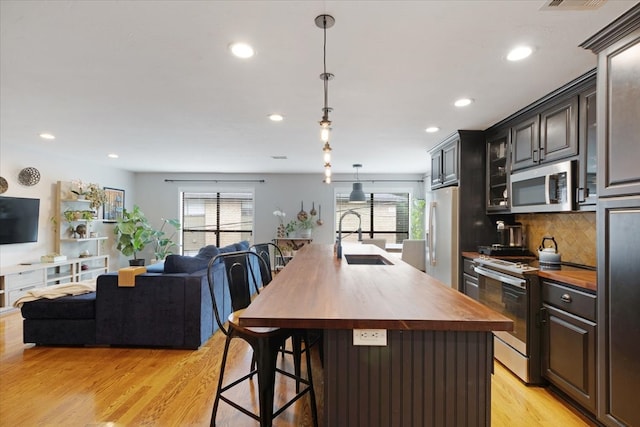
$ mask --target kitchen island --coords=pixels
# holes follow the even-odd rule
[[[345,245],[343,259],[335,259],[332,245],[306,244],[246,310],[239,321],[244,325],[318,329],[324,329],[324,382],[325,388],[324,421],[326,426],[403,426],[490,425],[490,387],[492,364],[492,330],[512,330],[512,321],[454,290],[373,245]],[[357,346],[353,344],[354,329],[380,329],[386,332],[386,346]],[[390,264],[376,265],[348,264],[346,257],[354,254],[382,257]]]

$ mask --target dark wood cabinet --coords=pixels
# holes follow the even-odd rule
[[[578,96],[573,96],[559,102],[513,126],[511,130],[512,146],[512,170],[527,168],[542,163],[552,162],[578,154]]]
[[[511,150],[512,159],[511,166],[512,170],[520,169],[532,166],[538,163],[539,159],[539,116],[535,115],[514,125],[511,129],[511,141],[512,139]]]
[[[595,205],[597,201],[597,167],[598,163],[597,148],[597,141],[596,88],[593,86],[579,95],[579,149],[580,155],[576,201],[581,210],[595,210]]]
[[[599,184],[598,193],[600,197],[640,194],[640,35],[637,29],[635,34],[630,35],[600,52],[598,70],[598,93],[609,94],[599,98],[599,125],[598,129],[599,149]]]
[[[638,406],[637,393],[640,386],[640,279],[640,196],[624,198],[599,199],[597,219],[598,261],[598,318],[600,319],[598,327],[598,355],[601,375],[600,382],[599,419],[609,425],[614,426],[623,425],[636,426],[640,425],[640,410]]]
[[[598,324],[597,328],[598,368],[598,420],[609,426],[640,426],[640,411],[638,405],[637,392],[640,385],[640,278],[640,168],[640,67],[640,4],[636,4],[623,15],[581,45],[598,55],[597,110],[598,180],[597,224],[598,292]]]
[[[510,162],[509,135],[508,131],[504,130],[487,138],[487,168],[486,173],[487,185],[486,192],[487,212],[491,213],[505,211],[509,211],[509,180]]]
[[[443,180],[442,165],[442,150],[438,149],[431,152],[431,187],[435,188],[442,185]]]
[[[596,414],[596,325],[595,321],[596,307],[596,295],[579,291],[567,285],[543,280],[542,287],[543,306],[541,316],[542,323],[541,340],[541,369],[544,377],[586,409]]]
[[[539,163],[552,162],[578,154],[578,96],[574,96],[542,112],[540,118],[540,142]]]
[[[431,188],[442,187],[458,183],[458,173],[459,151],[460,138],[456,137],[448,140],[443,144],[439,145],[438,148],[431,151]]]

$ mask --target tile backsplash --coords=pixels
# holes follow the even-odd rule
[[[541,242],[544,236],[551,236],[555,238],[562,261],[566,261],[591,266],[596,266],[596,212],[574,212],[570,213],[528,214],[516,214],[516,221],[525,225],[528,249],[536,255]]]

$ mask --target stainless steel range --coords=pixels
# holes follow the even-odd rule
[[[479,302],[512,319],[514,323],[514,328],[513,332],[498,331],[494,332],[494,357],[519,377],[526,383],[535,384],[541,383],[540,364],[540,330],[537,319],[540,302],[540,290],[537,273],[538,268],[530,266],[525,262],[512,262],[484,256],[474,259],[475,264],[474,271],[478,274]]]

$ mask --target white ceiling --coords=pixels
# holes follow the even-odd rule
[[[610,0],[595,11],[542,11],[544,0],[480,1],[1,1],[0,6],[0,146],[15,144],[37,150],[63,152],[91,161],[133,171],[202,172],[260,172],[323,173],[319,123],[322,113],[322,31],[313,23],[317,14],[333,14],[337,24],[327,31],[327,71],[336,75],[329,85],[334,173],[353,173],[352,163],[363,163],[362,173],[420,173],[428,171],[426,150],[457,129],[484,129],[596,66],[596,57],[578,45],[639,2]],[[534,45],[534,55],[521,63],[508,63],[504,57],[510,48],[523,43]],[[258,54],[245,61],[231,56],[227,45],[234,41],[251,42]],[[460,110],[451,104],[462,95],[476,100],[472,105]],[[272,123],[266,117],[276,111],[286,116],[284,122]],[[37,136],[43,131],[54,133],[56,141],[44,141]],[[423,130],[430,125],[440,126],[441,132],[429,135]],[[121,156],[115,160],[106,158],[111,151]],[[274,160],[270,156],[287,156],[288,160]]]

